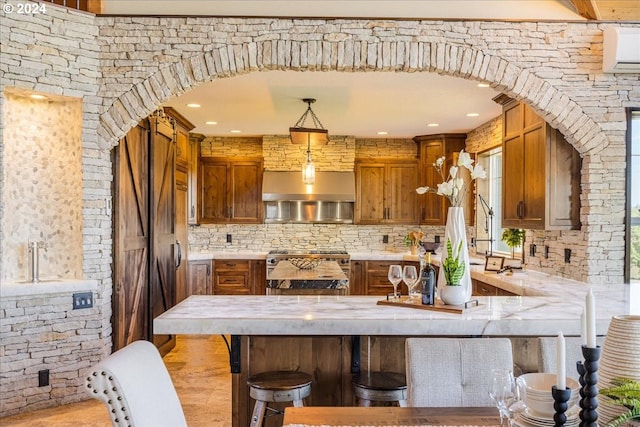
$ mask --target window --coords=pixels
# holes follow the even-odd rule
[[[630,110],[629,118],[630,124],[629,128],[630,132],[627,137],[628,151],[627,196],[627,239],[628,245],[626,249],[627,254],[626,258],[625,281],[636,281],[640,280],[640,110]]]
[[[492,252],[511,256],[511,249],[501,238],[504,230],[501,226],[502,210],[502,146],[478,154],[477,162],[487,171],[487,179],[476,181],[477,198],[476,203],[476,253],[484,255]],[[521,247],[515,248],[515,253],[521,253]]]

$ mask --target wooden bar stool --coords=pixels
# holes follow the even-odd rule
[[[280,414],[283,412],[268,407],[268,402],[293,402],[294,407],[303,407],[303,399],[310,395],[312,377],[308,374],[303,372],[285,371],[269,371],[250,376],[247,381],[250,388],[250,396],[256,401],[253,410],[250,427],[261,427],[267,409]]]
[[[354,395],[358,398],[359,406],[371,406],[371,401],[386,402],[398,402],[399,407],[407,407],[407,388],[405,375],[400,373],[392,372],[373,371],[364,373],[353,377],[352,381],[354,388]]]

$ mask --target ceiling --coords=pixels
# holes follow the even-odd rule
[[[362,138],[368,137],[405,138],[426,134],[468,132],[500,114],[500,106],[491,100],[497,94],[492,88],[478,88],[477,82],[429,73],[360,72],[356,73],[309,71],[265,71],[214,80],[166,102],[195,125],[193,132],[214,136],[256,136],[268,134],[286,134],[306,109],[303,98],[317,98],[312,108],[330,135],[351,135]],[[355,0],[348,1],[328,0],[319,1],[287,0],[182,0],[178,11],[173,0],[156,0],[152,15],[251,16],[305,17],[383,17],[417,19],[471,19],[576,21],[593,20],[640,20],[640,0],[441,0],[411,1]],[[102,0],[102,15],[149,15],[148,0]],[[201,108],[188,108],[187,103],[199,103]],[[478,113],[476,117],[468,117],[467,113]],[[217,122],[208,126],[207,121]]]

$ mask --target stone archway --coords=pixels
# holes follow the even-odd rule
[[[324,70],[354,72],[432,72],[455,77],[486,82],[499,91],[529,104],[550,124],[561,131],[582,156],[598,159],[597,153],[606,148],[609,142],[607,135],[595,121],[568,95],[543,78],[505,58],[473,48],[448,42],[419,42],[397,41],[392,42],[322,41],[298,42],[277,40],[256,43],[252,42],[217,47],[212,50],[185,58],[164,68],[159,68],[146,79],[136,84],[127,92],[118,97],[101,117],[99,134],[106,146],[114,146],[129,129],[170,97],[190,90],[205,82],[251,72],[275,70],[306,71]],[[581,280],[593,280],[590,261],[596,251],[601,256],[608,251],[603,247],[593,251],[590,245],[601,246],[599,241],[591,242],[589,230],[596,229],[603,223],[612,224],[598,215],[590,215],[592,202],[583,196],[582,207],[583,232],[575,238],[587,242],[587,250],[580,266],[583,270]],[[589,173],[589,168],[602,168],[600,160],[585,162],[582,178],[583,187],[591,185],[601,175]]]
[[[447,43],[436,43],[383,42],[366,44],[366,52],[355,48],[356,43],[322,42],[321,50],[311,48],[311,43],[288,43],[288,50],[280,49],[274,54],[271,44],[246,43],[217,48],[207,53],[195,55],[161,69],[117,98],[106,112],[102,113],[99,134],[112,147],[135,124],[172,96],[191,90],[200,84],[218,78],[225,78],[254,71],[285,70],[297,71],[314,70],[356,72],[360,71],[375,72],[433,72],[444,75],[487,82],[495,89],[529,104],[554,127],[560,130],[581,155],[597,152],[606,146],[608,139],[598,124],[585,114],[581,107],[567,95],[543,79],[499,56],[484,53],[480,50]]]

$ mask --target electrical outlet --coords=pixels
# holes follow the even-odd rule
[[[226,234],[226,242],[228,243],[232,243],[232,235],[230,234]]]
[[[50,385],[49,384],[49,371],[50,370],[46,369],[44,370],[40,370],[38,373],[38,387],[42,387]]]
[[[440,243],[440,237],[439,235],[435,235],[434,238],[434,243]]]
[[[549,257],[549,246],[545,245],[544,248],[544,256],[547,260]]]
[[[73,310],[80,309],[93,308],[93,297],[92,292],[84,292],[80,293],[73,293]]]
[[[535,257],[536,255],[536,246],[535,244],[531,244],[529,247],[529,254],[531,257]]]
[[[566,248],[564,250],[564,262],[566,263],[570,263],[571,257],[571,249],[567,248]]]
[[[383,235],[382,242],[385,243],[389,243],[389,239],[388,235]]]

